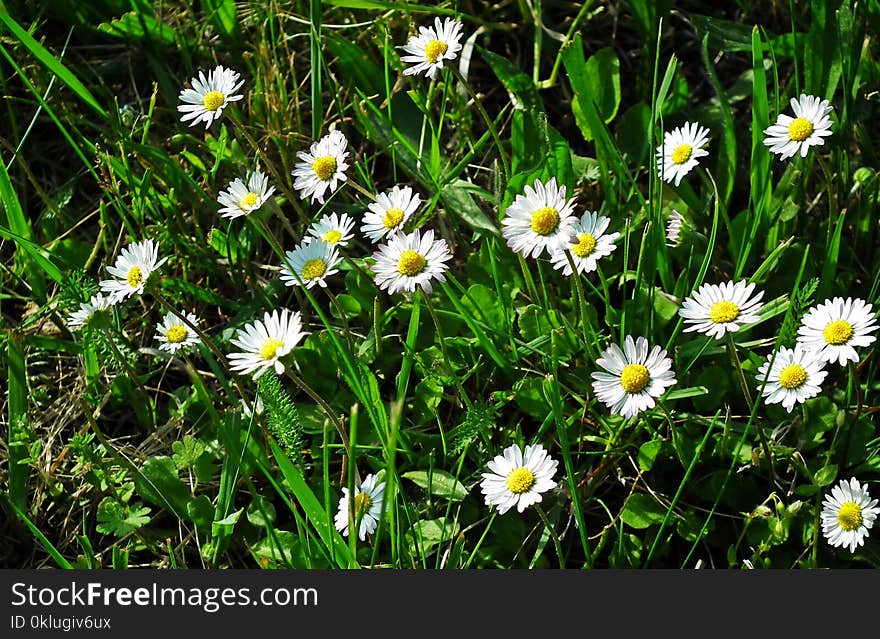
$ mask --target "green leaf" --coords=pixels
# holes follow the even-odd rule
[[[173,459],[177,469],[182,469],[191,467],[195,465],[199,458],[206,451],[206,445],[199,440],[187,434],[182,441],[177,441],[172,443]]]
[[[656,458],[663,446],[663,440],[651,440],[641,445],[639,449],[637,458],[639,466],[643,471],[647,471],[651,469],[656,459]]]
[[[459,218],[473,229],[487,231],[497,236],[501,236],[497,226],[490,220],[473,199],[472,194],[476,189],[473,185],[460,179],[456,179],[448,185],[444,187],[440,194],[440,199],[448,213]]]
[[[274,505],[269,501],[256,495],[247,508],[247,518],[249,522],[256,526],[263,527],[273,525],[278,517]]]
[[[401,476],[412,481],[422,488],[428,491],[430,494],[449,499],[453,501],[461,501],[467,494],[467,490],[464,485],[447,472],[440,470],[434,470],[430,471],[409,471]]]
[[[112,36],[137,40],[147,40],[154,44],[174,45],[178,40],[176,31],[171,27],[161,22],[147,13],[131,11],[107,23],[98,24],[98,30]]]
[[[167,456],[157,456],[149,459],[141,466],[140,471],[135,477],[135,490],[141,498],[174,514],[182,520],[187,517],[187,505],[190,500],[190,491],[181,481],[178,476],[178,471],[173,459]]]
[[[441,543],[447,542],[458,534],[461,526],[454,520],[450,521],[443,518],[428,520],[419,520],[404,535],[411,555],[425,554],[431,548]]]
[[[656,524],[660,524],[664,519],[666,512],[666,508],[659,503],[655,498],[647,494],[638,493],[633,495],[628,499],[625,507],[621,514],[621,518],[623,522],[635,529],[644,529]]]
[[[619,69],[619,61],[615,52],[607,47],[596,52],[589,60],[585,60],[581,38],[578,34],[574,39],[563,51],[563,62],[573,89],[572,111],[585,140],[590,141],[597,135],[590,123],[586,111],[591,102],[597,114],[606,124],[616,116],[621,100]]]
[[[822,487],[830,485],[836,479],[838,471],[838,466],[835,464],[830,464],[821,468],[815,473],[814,477],[816,485]]]
[[[137,505],[122,505],[111,497],[105,497],[98,506],[97,513],[98,523],[95,530],[104,534],[111,534],[119,537],[123,537],[149,523],[150,519],[148,515],[150,508]]]

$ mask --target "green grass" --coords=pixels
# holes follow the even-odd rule
[[[820,393],[789,411],[762,400],[759,366],[782,346],[792,347],[804,313],[827,298],[841,295],[880,304],[878,190],[877,3],[842,0],[715,4],[696,0],[529,3],[267,2],[146,3],[108,0],[98,3],[45,2],[37,12],[1,4],[0,248],[3,286],[0,366],[7,389],[0,450],[5,567],[339,568],[880,567],[876,535],[855,551],[829,546],[818,527],[823,498],[840,479],[857,478],[880,496],[877,343],[858,348],[859,362],[829,366]],[[618,248],[582,277],[565,277],[546,256],[525,259],[508,248],[500,221],[525,186],[552,178],[566,187],[578,210],[607,216]],[[406,229],[433,230],[453,251],[445,282],[434,282],[433,292],[387,294],[373,282],[373,243],[359,231],[371,200],[396,185],[410,185],[422,200]],[[590,379],[604,350],[630,334],[667,349],[677,381],[654,408],[624,420],[596,398]],[[541,444],[558,463],[554,486],[538,505],[501,514],[486,505],[479,486],[488,462],[510,445]],[[286,372],[257,382],[228,368],[236,330],[282,307],[301,312],[308,335],[284,359]],[[685,330],[678,308],[702,284],[746,280],[765,293],[759,321],[719,341]],[[334,211],[355,218],[355,237],[327,288],[284,287],[278,269],[315,220]],[[147,288],[75,330],[67,318],[96,292],[124,246],[150,238],[168,260],[149,280]],[[830,100],[834,133],[805,157],[782,160],[768,152],[763,133],[801,92]],[[334,128],[348,140],[348,180],[322,204],[299,198],[291,175],[301,151]],[[210,129],[179,122],[178,94],[198,72],[219,64],[242,73],[244,100],[230,104]],[[467,51],[431,80],[404,75],[403,44],[437,16],[460,19]],[[690,120],[710,129],[707,157],[677,185],[661,180],[654,157],[663,135]],[[374,534],[342,536],[333,525],[343,487],[353,493],[369,473],[385,481],[385,508]],[[219,216],[218,193],[259,165],[277,191],[258,211],[232,220]],[[173,355],[157,348],[156,327],[168,311],[196,313],[201,344]],[[666,225],[674,210],[685,220],[679,243],[667,242]],[[263,411],[245,412],[260,391]]]

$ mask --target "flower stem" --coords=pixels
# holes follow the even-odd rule
[[[535,508],[539,515],[547,531],[552,538],[559,562],[559,567],[565,569],[565,562],[560,540],[553,526],[544,510],[543,510],[539,504],[535,504]]]

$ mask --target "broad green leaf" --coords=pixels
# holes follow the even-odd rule
[[[145,40],[166,45],[174,45],[178,40],[177,33],[173,28],[161,22],[154,17],[145,13],[132,11],[110,22],[98,25],[98,30],[112,36],[137,40]]]
[[[663,444],[662,440],[653,440],[646,442],[640,446],[637,459],[639,466],[643,471],[647,471],[652,468],[657,456],[662,448]]]
[[[124,505],[117,502],[115,498],[109,496],[104,498],[98,506],[97,513],[98,523],[95,530],[104,534],[111,534],[119,537],[123,537],[149,523],[150,519],[149,515],[150,509],[138,504]]]
[[[173,459],[177,469],[184,469],[195,465],[199,458],[206,451],[206,445],[199,440],[187,434],[182,441],[177,441],[172,443]]]
[[[135,490],[140,497],[153,504],[171,512],[181,519],[187,518],[187,505],[191,498],[189,490],[178,477],[178,471],[173,459],[167,456],[157,456],[149,459],[141,466],[140,471],[135,477]]]
[[[815,473],[814,477],[816,485],[823,487],[832,484],[836,479],[838,472],[838,466],[835,464],[830,464],[821,468]]]
[[[455,501],[461,501],[467,494],[467,490],[463,484],[457,480],[450,474],[444,471],[435,469],[431,471],[409,471],[401,476],[412,481],[422,488],[426,490],[431,494]]]
[[[419,520],[404,535],[411,555],[423,554],[438,544],[447,542],[456,536],[461,531],[458,521],[440,518],[429,520]]]
[[[666,512],[666,508],[659,503],[653,496],[646,494],[636,493],[629,498],[624,509],[621,513],[621,518],[623,522],[635,529],[644,529],[656,524],[660,524],[664,519]]]

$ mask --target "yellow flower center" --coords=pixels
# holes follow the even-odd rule
[[[572,252],[579,257],[585,258],[592,254],[596,247],[596,240],[592,234],[584,233],[578,237],[578,243],[571,246]]]
[[[853,334],[853,328],[851,324],[844,320],[837,320],[828,324],[823,331],[823,336],[826,342],[831,345],[840,345],[849,341]]]
[[[734,321],[740,315],[740,308],[735,304],[726,300],[722,300],[711,305],[709,316],[710,321],[717,324],[722,323],[726,323]]]
[[[680,165],[688,161],[691,157],[693,150],[692,146],[688,144],[682,144],[673,150],[671,157],[672,162],[677,165]]]
[[[398,270],[401,275],[412,277],[422,272],[427,264],[426,258],[413,250],[407,249],[401,253],[398,264]]]
[[[444,42],[437,40],[430,40],[425,47],[425,56],[427,61],[432,64],[436,64],[436,63],[441,55],[445,54],[448,49],[448,45]]]
[[[214,112],[223,105],[226,99],[224,94],[218,91],[210,91],[203,96],[203,104],[206,110]]]
[[[325,181],[329,180],[334,174],[337,168],[337,160],[332,156],[323,156],[315,159],[312,165],[312,168],[315,174],[320,180]]]
[[[355,520],[361,517],[371,508],[373,502],[371,496],[366,492],[359,492],[354,499]]]
[[[853,531],[863,524],[862,510],[860,506],[853,502],[846,502],[841,506],[837,516],[838,523],[844,531]]]
[[[127,282],[131,288],[137,288],[141,286],[144,280],[144,277],[141,268],[138,266],[133,266],[129,271],[127,275]]]
[[[810,121],[801,117],[792,121],[788,130],[790,139],[797,142],[801,142],[807,139],[814,132],[814,126]]]
[[[638,364],[630,364],[625,366],[621,374],[620,383],[624,390],[628,393],[639,393],[647,386],[650,380],[650,375],[649,371],[644,365]]]
[[[323,235],[321,239],[330,244],[335,244],[339,242],[342,237],[342,233],[338,230],[333,229],[327,232]]]
[[[403,219],[405,214],[403,210],[399,208],[392,208],[386,211],[383,221],[383,224],[386,228],[391,229],[397,227]]]
[[[312,259],[305,263],[302,269],[302,277],[307,280],[319,278],[327,271],[327,264],[321,259]]]
[[[187,328],[182,325],[174,325],[167,330],[166,337],[169,343],[181,343],[187,338],[188,332]]]
[[[513,493],[518,495],[526,492],[534,485],[536,480],[535,476],[531,471],[524,467],[519,467],[510,472],[506,480],[507,488]]]
[[[253,192],[248,192],[240,201],[238,206],[242,209],[246,209],[251,208],[255,206],[259,198],[258,194]]]
[[[274,358],[278,349],[283,346],[283,342],[275,338],[268,338],[264,343],[260,350],[260,356],[264,361],[268,361]]]
[[[803,385],[807,379],[807,374],[805,369],[798,364],[792,363],[785,367],[779,374],[779,384],[783,387],[791,390],[796,389]]]
[[[531,229],[537,234],[545,236],[555,231],[558,227],[560,218],[557,210],[552,207],[544,207],[533,212],[531,220]]]

